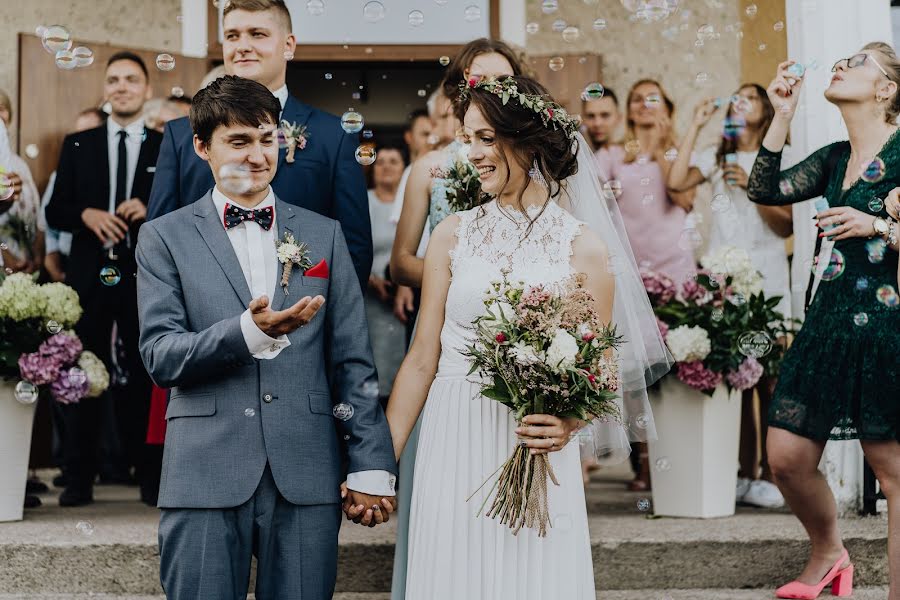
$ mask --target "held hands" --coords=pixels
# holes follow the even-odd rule
[[[23,184],[21,177],[17,173],[11,172],[10,173],[6,173],[1,176],[3,179],[2,184],[4,188],[12,188],[12,195],[6,199],[10,204],[20,198],[22,190]]]
[[[874,223],[875,217],[871,215],[850,207],[834,207],[820,212],[815,216],[818,220],[818,226],[823,229],[830,225],[835,225],[835,228],[820,233],[818,237],[826,237],[830,239],[839,240],[857,237],[869,238],[875,236]]]
[[[264,295],[252,300],[249,307],[253,321],[261,331],[270,337],[276,338],[282,335],[288,334],[309,323],[324,303],[324,296],[318,295],[313,298],[307,296],[302,298],[289,308],[278,311],[271,310],[269,298]]]
[[[407,286],[398,286],[394,300],[394,305],[393,314],[400,322],[406,324],[410,316],[414,310],[414,293],[413,289]]]
[[[393,283],[383,278],[372,275],[370,275],[368,281],[369,287],[380,301],[384,303],[388,302],[391,299]]]
[[[748,174],[737,164],[726,164],[723,169],[723,176],[727,184],[734,187],[739,187],[746,190],[748,188],[749,180]]]
[[[132,224],[146,219],[147,211],[146,207],[142,201],[137,198],[133,198],[121,203],[116,209],[116,215],[128,222]]]
[[[776,76],[767,88],[767,94],[776,110],[776,116],[780,115],[789,120],[792,118],[797,106],[804,79],[802,76],[798,78],[795,74],[788,72],[788,68],[797,61],[789,60],[779,64]]]
[[[397,502],[396,497],[381,497],[365,494],[348,489],[346,483],[341,483],[341,496],[343,500],[342,509],[347,519],[366,526],[372,527],[389,521],[390,515],[396,510]]]
[[[104,210],[93,208],[88,208],[81,212],[81,217],[82,221],[87,228],[92,231],[103,244],[113,243],[114,244],[121,242],[125,237],[128,230],[128,224],[123,219]]]
[[[519,436],[521,445],[531,448],[531,454],[544,454],[561,450],[569,443],[573,433],[585,425],[583,421],[573,418],[562,418],[550,415],[538,414],[525,416],[522,421],[523,425],[517,427],[515,431]]]

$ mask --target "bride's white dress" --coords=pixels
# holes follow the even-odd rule
[[[457,246],[451,253],[452,280],[448,292],[438,372],[425,403],[416,459],[410,524],[406,600],[595,600],[594,576],[577,440],[549,457],[561,486],[548,483],[552,526],[545,538],[539,538],[535,531],[523,528],[516,537],[505,524],[477,514],[490,489],[490,482],[467,503],[467,498],[506,460],[516,444],[515,422],[506,406],[481,396],[473,377],[466,377],[471,365],[461,353],[473,340],[472,320],[484,311],[482,298],[491,280],[501,278],[501,268],[510,269],[509,278],[532,284],[557,285],[573,273],[570,263],[573,239],[580,233],[581,224],[554,202],[550,202],[524,238],[528,222],[523,214],[500,208],[492,201],[480,209],[458,212]]]

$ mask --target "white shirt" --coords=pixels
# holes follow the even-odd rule
[[[399,184],[389,221],[393,224],[398,224],[402,210],[405,193],[405,190],[410,173],[412,164],[405,168]],[[427,218],[416,254],[417,258],[424,258],[430,237],[430,230]]]
[[[126,167],[126,188],[125,201],[132,198],[132,187],[139,155],[144,136],[144,121],[142,117],[123,127],[115,122],[113,118],[108,118],[107,123],[109,176],[110,184],[109,212],[114,214],[116,206],[116,195],[118,164],[119,131],[126,130],[125,142],[127,162]]]
[[[278,274],[278,264],[275,246],[278,216],[276,212],[271,228],[267,231],[254,221],[247,221],[225,230],[237,257],[253,299],[266,294],[271,299],[276,291]],[[285,334],[276,339],[268,336],[256,325],[248,308],[240,317],[241,330],[248,348],[254,358],[265,360],[273,359],[285,348],[292,344]],[[394,496],[395,477],[387,471],[368,470],[348,474],[347,485],[349,489],[372,495]],[[262,209],[275,206],[275,195],[270,187],[264,200],[253,209],[244,206],[227,197],[215,186],[212,196],[217,215],[224,229],[224,214],[226,203],[247,210]]]
[[[289,95],[289,92],[286,84],[275,90],[271,92],[279,101],[281,105],[282,111],[283,111],[287,100]]]

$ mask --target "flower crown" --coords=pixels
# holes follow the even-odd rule
[[[530,110],[540,117],[545,127],[563,130],[569,138],[574,138],[578,131],[580,123],[578,119],[568,114],[562,106],[545,95],[521,93],[518,91],[515,79],[509,76],[502,80],[472,77],[466,81],[460,83],[461,97],[468,98],[471,93],[470,89],[483,89],[501,98],[504,106],[508,103],[510,99],[515,99],[522,107]]]

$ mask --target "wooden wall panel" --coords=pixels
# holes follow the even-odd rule
[[[602,56],[595,54],[562,54],[550,56],[530,56],[530,65],[536,79],[548,88],[552,96],[572,114],[581,114],[581,95],[587,82],[603,82],[603,61]],[[556,57],[564,59],[564,68],[557,71],[552,70],[549,65],[551,59]]]
[[[741,82],[758,83],[766,87],[773,77],[778,64],[787,59],[787,24],[785,18],[785,0],[740,0],[739,5],[744,34],[741,43]],[[757,5],[756,17],[748,17],[746,10],[749,5]],[[779,22],[784,25],[780,30],[776,30],[775,24]]]
[[[172,71],[164,72],[156,68],[155,60],[160,51],[127,48],[76,40],[74,46],[85,45],[94,51],[94,62],[91,66],[67,71],[57,68],[53,56],[43,49],[40,38],[30,34],[19,34],[19,71],[18,152],[27,162],[40,191],[43,192],[50,174],[56,168],[62,139],[71,129],[78,114],[85,108],[100,106],[103,102],[103,80],[107,58],[120,50],[131,50],[145,61],[150,73],[150,81],[155,97],[168,97],[174,87],[181,87],[186,95],[194,95],[209,67],[208,59],[191,58],[175,55],[176,65]],[[40,151],[35,158],[29,158],[24,149],[34,143]]]

